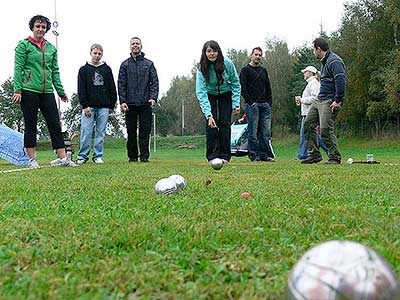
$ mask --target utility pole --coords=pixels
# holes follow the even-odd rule
[[[57,30],[58,26],[57,17],[57,0],[54,0],[54,18],[53,25],[52,23],[54,30],[53,28],[52,32],[55,36],[55,41],[57,52],[58,50],[58,38],[59,34]],[[58,95],[57,99],[58,99],[58,108],[60,123],[61,121],[61,105],[60,98]]]
[[[185,119],[184,112],[185,114],[184,107],[184,99],[182,96],[181,100],[182,98],[181,105],[181,114],[182,118],[181,131],[181,135],[183,136],[185,132]]]
[[[157,150],[156,147],[156,115],[153,111],[152,116],[153,114],[153,143],[154,147],[153,145],[153,151],[155,155]]]

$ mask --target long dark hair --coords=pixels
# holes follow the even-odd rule
[[[224,80],[222,75],[225,70],[224,59],[221,49],[219,45],[216,41],[212,40],[210,40],[205,43],[203,47],[201,56],[200,61],[199,68],[206,80],[206,83],[209,83],[210,80],[209,69],[210,64],[214,64],[214,66],[218,83],[219,84],[223,84]],[[218,51],[218,55],[217,58],[215,62],[210,62],[207,57],[206,54],[206,49],[209,47],[215,51]]]

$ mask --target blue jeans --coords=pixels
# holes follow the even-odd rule
[[[304,134],[304,124],[306,116],[302,116],[301,122],[300,135],[300,143],[298,152],[297,157],[299,159],[303,159],[307,158],[308,153],[307,150],[307,145],[306,140]]]
[[[89,117],[85,116],[84,110],[82,110],[81,119],[81,124],[80,147],[78,158],[80,160],[88,160],[91,147],[91,140],[94,127],[95,127],[94,150],[93,159],[102,157],[104,150],[104,140],[109,113],[109,108],[91,108],[91,116]]]
[[[248,122],[248,144],[249,156],[250,160],[267,160],[271,155],[270,145],[271,127],[271,107],[268,102],[258,103],[256,102],[251,105],[247,104],[245,106]]]
[[[307,144],[304,133],[304,124],[306,117],[307,116],[302,116],[301,126],[300,133],[300,143],[298,152],[297,157],[299,159],[303,159],[307,158],[308,154],[307,148]],[[317,134],[317,138],[319,146],[324,150],[327,155],[328,155],[328,150],[323,141],[320,135],[321,134]]]

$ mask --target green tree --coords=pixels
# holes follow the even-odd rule
[[[267,38],[265,44],[265,65],[269,74],[271,84],[273,104],[272,107],[272,126],[275,128],[274,133],[280,135],[285,135],[290,132],[297,130],[297,124],[296,109],[294,103],[293,98],[290,99],[289,84],[294,78],[293,60],[286,42],[277,38]]]
[[[81,106],[79,100],[79,96],[74,93],[71,97],[70,102],[70,106],[63,114],[63,119],[67,128],[67,131],[72,132],[80,131],[81,117]],[[121,114],[116,111],[112,113],[109,116],[106,132],[114,137],[120,138],[124,136],[121,128],[123,125],[123,120]]]
[[[75,93],[71,96],[70,101],[70,105],[68,109],[63,113],[63,119],[67,128],[67,131],[71,132],[80,131],[81,109],[81,108],[78,95]]]
[[[13,81],[10,77],[1,85],[0,96],[0,121],[7,125],[7,126],[20,132],[23,132],[24,128],[23,114],[19,105],[12,102],[13,90]],[[40,139],[45,139],[49,138],[49,135],[46,123],[41,113],[39,113],[38,116],[37,132]]]
[[[1,85],[0,96],[0,121],[9,127],[18,131],[22,132],[24,128],[23,116],[20,107],[12,102],[13,90],[13,81],[10,77]]]
[[[158,106],[156,107],[157,123],[157,131],[162,135],[172,134],[173,135],[185,135],[204,134],[204,119],[199,106],[195,93],[195,79],[192,71],[192,76],[186,76],[176,77],[172,80],[170,88],[167,92],[161,99]]]
[[[233,62],[238,73],[239,75],[241,70],[244,66],[246,66],[250,61],[250,55],[247,50],[242,50],[228,49],[227,55]]]
[[[398,31],[400,15],[400,6],[399,1],[387,0],[359,0],[345,6],[345,13],[338,33],[341,37],[337,41],[338,52],[343,58],[347,66],[348,83],[345,104],[338,119],[339,123],[344,123],[348,127],[363,131],[368,128],[376,136],[381,135],[390,130],[392,124],[397,120],[397,132],[399,132],[399,110],[396,104],[398,98],[396,88],[398,84],[398,67],[395,63],[397,57],[398,39]]]

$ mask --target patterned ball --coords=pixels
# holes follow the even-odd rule
[[[174,174],[167,178],[173,181],[174,181],[178,188],[178,189],[182,189],[185,188],[187,184],[185,178],[182,176],[178,174]]]
[[[355,300],[400,300],[400,290],[399,283],[390,265],[380,256],[373,250],[361,244],[349,241],[338,241],[334,240],[323,243],[312,248],[304,254],[290,272],[287,289],[288,296],[287,300],[340,300],[344,299]]]
[[[178,188],[175,182],[175,181],[172,180],[168,178],[163,178],[156,183],[155,188],[155,192],[158,194],[164,194],[166,195],[179,192],[178,191]]]

